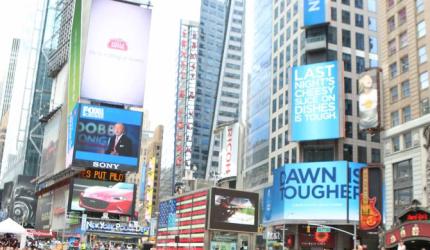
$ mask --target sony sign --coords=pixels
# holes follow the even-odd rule
[[[239,138],[239,123],[235,123],[235,124],[225,127],[223,131],[221,146],[221,157],[220,155],[221,165],[220,163],[221,168],[220,172],[221,174],[221,178],[223,178],[237,175],[238,158]]]
[[[304,0],[303,2],[304,4],[303,9],[304,13],[303,18],[303,23],[305,27],[309,26],[318,25],[328,22],[327,21],[325,8],[326,4],[325,0]]]

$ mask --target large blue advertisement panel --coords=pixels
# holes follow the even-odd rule
[[[91,168],[130,171],[137,171],[140,151],[140,141],[141,133],[142,113],[140,112],[93,105],[80,104],[78,119],[76,126],[74,149],[73,165]]]
[[[340,94],[342,89],[342,85],[340,81],[340,67],[338,61],[330,61],[321,63],[292,67],[292,78],[290,104],[291,115],[290,120],[291,141],[307,141],[312,140],[335,139],[343,136],[343,120],[342,105],[340,101]]]
[[[305,163],[287,164],[279,168],[274,171],[273,187],[265,189],[263,204],[263,223],[267,223],[285,220],[292,221],[298,221],[321,220],[339,222],[358,221],[359,203],[359,193],[360,169],[364,164],[353,163],[349,164],[345,161],[335,161],[331,162],[321,162]]]
[[[304,20],[303,21],[305,27],[310,26],[322,24],[327,22],[326,7],[326,0],[304,0],[303,3],[304,4],[303,9],[304,12],[303,15]]]

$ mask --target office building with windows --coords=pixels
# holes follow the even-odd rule
[[[417,206],[428,208],[430,201],[430,168],[429,155],[430,133],[430,97],[429,78],[430,66],[428,59],[430,36],[430,2],[423,0],[409,0],[401,1],[388,0],[378,1],[380,12],[378,23],[378,30],[380,34],[380,60],[382,69],[384,73],[383,85],[384,97],[384,131],[383,135],[385,175],[386,205],[386,224],[388,229],[399,223],[399,217],[410,207],[414,200]]]
[[[371,163],[381,163],[381,151],[379,134],[373,135],[359,130],[358,119],[358,90],[357,81],[360,75],[366,68],[378,66],[377,17],[377,0],[351,0],[314,1],[320,7],[324,3],[325,15],[324,21],[315,25],[304,25],[304,1],[290,0],[274,0],[273,5],[272,62],[272,72],[270,114],[270,125],[269,182],[273,182],[273,170],[288,163],[331,161],[345,160],[350,162]],[[294,142],[290,141],[289,118],[293,111],[289,109],[289,95],[292,76],[288,74],[293,66],[305,65],[338,60],[343,66],[342,77],[339,81],[344,92],[339,96],[342,103],[338,108],[345,113],[341,115],[344,122],[340,127],[340,133],[345,135],[337,139],[298,141]],[[295,221],[285,220],[281,222],[296,238],[295,242],[303,247],[305,243],[301,237],[307,233],[302,225]],[[341,249],[352,248],[350,236],[337,232],[333,232],[331,237],[335,237],[333,246],[325,245],[325,248]],[[353,221],[343,225],[336,225],[341,229],[353,231]],[[377,238],[365,240],[370,248],[378,245]],[[311,6],[306,11],[310,12],[311,8],[316,6]]]

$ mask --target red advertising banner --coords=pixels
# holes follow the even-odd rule
[[[415,222],[408,222],[401,225],[393,230],[386,232],[385,237],[385,246],[389,248],[393,247],[398,244],[400,240],[405,241],[417,239],[422,239],[420,240],[426,239],[430,242],[430,225],[429,221],[417,221]]]

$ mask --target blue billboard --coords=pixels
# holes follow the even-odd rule
[[[365,164],[353,163],[349,163],[345,161],[335,161],[331,162],[321,162],[305,163],[287,164],[274,170],[274,177],[273,186],[264,190],[263,207],[263,223],[267,223],[285,220],[301,222],[312,220],[320,220],[340,222],[358,221],[359,205],[359,197],[360,169]]]
[[[343,120],[342,105],[340,99],[342,88],[340,77],[341,70],[338,61],[330,61],[321,63],[292,67],[291,76],[292,81],[290,95],[290,140],[293,141],[307,141],[312,140],[335,139],[343,136]]]
[[[303,14],[303,23],[305,27],[322,24],[327,22],[326,7],[326,0],[304,0],[303,3],[304,4],[303,9],[304,13]]]
[[[146,171],[147,167],[146,163],[143,163],[141,168],[140,183],[139,197],[139,201],[144,201],[145,199],[145,194],[146,176]]]
[[[71,135],[74,140],[74,148],[72,165],[89,168],[106,169],[128,171],[137,171],[140,149],[142,114],[141,112],[112,108],[108,107],[83,104],[79,104],[78,119],[71,124],[73,126]]]

